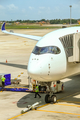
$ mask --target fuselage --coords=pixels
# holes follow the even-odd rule
[[[31,53],[28,65],[28,73],[31,78],[36,80],[38,81],[42,81],[46,82],[59,80],[65,77],[73,75],[79,73],[79,69],[78,66],[79,64],[77,65],[73,63],[68,63],[65,51],[63,46],[60,40],[58,39],[61,37],[66,35],[75,33],[80,32],[80,27],[74,27],[70,28],[60,29],[47,34],[48,35],[43,36],[41,40],[38,41],[36,45],[32,53]]]
[[[65,49],[65,47],[60,38],[61,38],[67,35],[77,33],[79,32],[80,34],[80,27],[73,27],[61,29],[51,32],[42,37],[40,36],[27,35],[15,33],[9,32],[5,30],[5,24],[4,22],[1,28],[2,32],[4,32],[4,33],[13,35],[22,37],[31,39],[36,40],[38,41],[31,54],[30,57],[28,64],[28,73],[31,78],[38,81],[47,82],[59,80],[66,77],[79,74],[80,72],[80,63],[69,63],[68,61],[68,57],[66,53],[67,49]],[[66,45],[69,45],[68,40]],[[72,58],[72,54],[73,53],[69,54],[70,57],[70,54]],[[72,41],[69,38],[70,42]],[[64,41],[63,38],[62,40]]]

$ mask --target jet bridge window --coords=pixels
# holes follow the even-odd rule
[[[40,47],[36,46],[35,47],[32,52],[33,53],[37,55],[48,53],[55,54],[59,54],[61,52],[59,48],[55,46]]]

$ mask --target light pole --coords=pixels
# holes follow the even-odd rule
[[[71,24],[71,9],[72,5],[68,6],[70,7],[70,26]]]

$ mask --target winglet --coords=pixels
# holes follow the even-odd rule
[[[5,23],[3,23],[1,30],[3,30],[1,31],[5,30]]]

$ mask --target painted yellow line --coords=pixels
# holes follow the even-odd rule
[[[80,116],[77,117],[80,118]]]
[[[28,87],[24,87],[18,86],[20,87],[12,86],[13,87],[6,86],[5,89],[8,88],[27,88],[28,90]]]
[[[80,105],[74,105],[64,104],[56,103],[53,105],[58,105],[69,106],[76,107],[80,107]]]
[[[20,73],[23,74],[23,73],[24,72]]]
[[[71,113],[63,112],[53,111],[41,110],[35,110],[37,111],[50,112],[56,113],[69,114],[76,115],[80,115],[80,114],[75,113]],[[78,93],[80,93],[80,92],[77,92],[77,93],[64,97],[56,101],[61,101],[63,99],[69,97]],[[13,117],[7,120],[12,120],[13,119],[23,115],[24,114],[20,114],[18,115]],[[43,105],[37,108],[41,108],[50,104],[50,103]],[[28,112],[24,113],[25,114]]]
[[[59,101],[66,98],[73,96],[76,94],[80,93],[80,91],[78,92],[77,92],[68,96],[64,97],[60,99],[57,100]]]
[[[46,106],[50,104],[50,103],[37,107],[40,108],[45,107]]]
[[[27,113],[28,112],[21,114],[20,114],[9,119],[7,120],[11,120],[23,115]]]
[[[76,115],[80,115],[80,114],[76,113],[70,113],[64,112],[54,111],[42,110],[35,110],[38,111],[47,112],[58,113],[65,114]]]
[[[23,115],[27,113],[27,112],[23,114],[20,114],[9,119],[7,120],[11,120],[18,117]],[[37,108],[39,108],[49,105],[49,103],[44,105],[43,105],[39,107]],[[35,109],[34,108],[34,110],[35,110]]]
[[[75,103],[80,103],[80,102],[74,101],[69,101],[63,100],[59,100],[59,102],[64,102]],[[57,101],[58,101],[58,100],[57,99]]]
[[[21,75],[18,75],[19,78]]]

